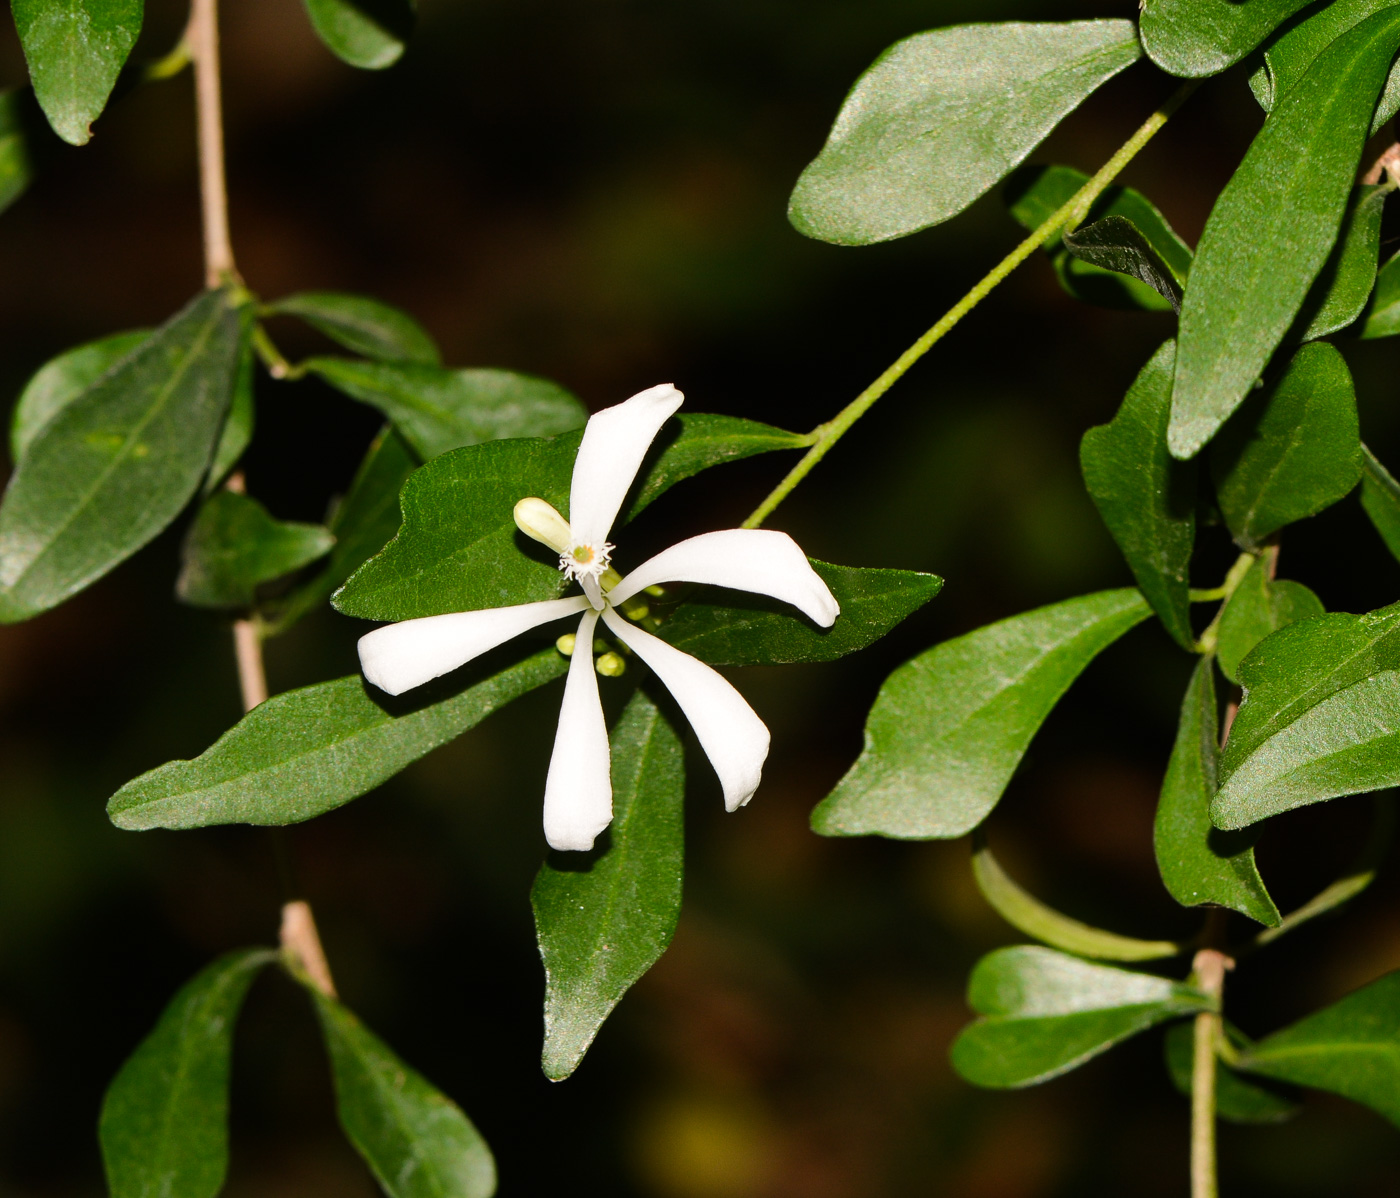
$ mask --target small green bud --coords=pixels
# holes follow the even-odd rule
[[[575,649],[576,641],[576,635],[572,633],[567,633],[558,637],[556,641],[556,647],[561,654],[567,657],[571,657]]]
[[[625,672],[626,666],[624,660],[616,652],[607,652],[598,657],[595,662],[595,667],[598,673],[605,677],[619,677]]]

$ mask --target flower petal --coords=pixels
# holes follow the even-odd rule
[[[547,778],[544,803],[544,829],[548,845],[559,850],[588,850],[613,818],[609,742],[598,690],[591,647],[598,614],[587,610],[579,626],[575,649],[570,666]]]
[[[648,665],[670,691],[691,724],[722,785],[726,807],[731,812],[749,801],[760,782],[762,768],[769,749],[770,732],[739,693],[723,676],[702,662],[622,619],[611,607],[602,614],[607,627]]]
[[[635,568],[608,594],[611,601],[617,604],[655,583],[680,581],[712,584],[771,596],[795,606],[821,626],[830,627],[839,614],[839,605],[824,581],[818,576],[797,544],[785,533],[767,530],[734,529],[703,534],[678,543]]]
[[[663,423],[682,405],[683,394],[670,384],[663,384],[638,394],[619,404],[596,413],[589,418],[575,461],[571,485],[569,520],[575,543],[599,546],[605,542],[621,505],[650,446]]]
[[[583,596],[574,596],[564,599],[412,619],[381,627],[363,636],[357,646],[365,679],[393,696],[456,669],[477,656],[538,625],[583,611],[589,604]]]

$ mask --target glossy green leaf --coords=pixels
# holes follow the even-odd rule
[[[1196,470],[1194,464],[1174,460],[1166,448],[1166,430],[1170,412],[1175,342],[1167,341],[1155,353],[1133,383],[1113,421],[1086,431],[1080,446],[1081,468],[1090,494],[1143,593],[1177,643],[1190,650],[1195,642],[1190,619],[1188,570],[1195,539]]]
[[[1170,979],[1092,963],[1050,949],[1033,946],[1018,946],[995,951],[978,962],[969,980],[968,1003],[982,1018],[962,1030],[950,1052],[956,1072],[975,1085],[996,1088],[1017,1088],[1040,1083],[1070,1071],[1118,1043],[1165,1020],[1209,1008],[1210,1000],[1195,989]]]
[[[253,710],[197,759],[172,761],[129,782],[110,799],[107,809],[112,822],[122,829],[183,828],[232,823],[283,825],[305,821],[367,793],[414,761],[465,732],[501,706],[566,673],[567,661],[552,647],[490,677],[465,685],[457,674],[416,689],[407,700],[384,697],[355,675],[276,695]]]
[[[183,543],[181,570],[175,587],[179,600],[193,606],[211,608],[245,608],[253,606],[257,586],[288,574],[329,553],[335,537],[324,526],[275,520],[255,498],[230,491],[218,491],[204,502]]]
[[[198,488],[208,466],[233,390],[242,320],[228,291],[205,292],[48,422],[28,446],[9,483],[0,511],[0,622],[23,620],[64,601],[141,548],[172,522]]]
[[[0,92],[0,213],[8,208],[28,187],[33,174],[28,138],[23,117],[23,91],[12,89]]]
[[[1302,78],[1318,54],[1339,36],[1366,18],[1394,4],[1396,0],[1332,0],[1316,7],[1306,18],[1288,26],[1264,46],[1261,62],[1249,79],[1251,90],[1266,112],[1271,111],[1279,98]],[[1378,132],[1400,107],[1400,63],[1392,69],[1372,122],[1371,133]]]
[[[1288,18],[1308,5],[1312,0],[1144,0],[1140,21],[1141,36],[1146,53],[1163,70],[1181,77],[1201,77],[1220,73],[1245,56]]]
[[[382,411],[425,460],[457,448],[497,439],[551,436],[583,426],[588,414],[579,401],[561,387],[547,380],[500,370],[478,369],[454,370],[403,362],[372,362],[333,358],[312,358],[305,363],[306,369],[346,394]]]
[[[1098,653],[1149,615],[1151,610],[1135,588],[1096,593],[1024,613],[931,648],[895,670],[884,683],[866,722],[864,750],[849,772],[813,812],[812,827],[822,835],[882,835],[900,838],[954,838],[965,834],[982,821],[998,801],[1037,729],[1066,689]]]
[[[1337,1093],[1371,1108],[1400,1126],[1400,971],[1393,971],[1326,1008],[1259,1042],[1241,1060],[1242,1067],[1267,1077]]]
[[[567,515],[569,486],[580,434],[567,434],[552,440],[517,439],[461,449],[433,460],[413,475],[400,496],[404,524],[398,536],[351,577],[331,601],[344,614],[384,621],[557,598],[566,585],[553,555],[517,532],[513,516],[514,503],[527,496],[539,496]],[[644,468],[626,519],[630,519],[674,484],[706,468],[767,451],[801,446],[805,439],[769,426],[727,417],[691,413],[678,419],[679,433],[665,429]]]
[[[1252,549],[1281,527],[1318,513],[1346,496],[1360,479],[1362,468],[1355,390],[1344,359],[1334,346],[1321,341],[1303,346],[1293,357],[1282,376],[1270,388],[1251,399],[1227,425],[1211,448],[1210,463],[1219,509],[1239,546]]]
[[[441,355],[433,339],[414,318],[397,308],[374,299],[342,292],[301,292],[286,297],[266,306],[266,312],[297,316],[346,349],[376,361],[413,363],[430,366],[441,366]]]
[[[1300,1108],[1296,1099],[1279,1087],[1257,1081],[1217,1059],[1215,1104],[1217,1116],[1231,1122],[1245,1124],[1267,1124],[1283,1122],[1297,1113]],[[1193,1022],[1179,1022],[1167,1028],[1164,1044],[1165,1062],[1173,1084],[1180,1094],[1190,1096],[1192,1089],[1194,1031]]]
[[[489,1198],[496,1190],[496,1169],[492,1154],[477,1129],[456,1104],[406,1063],[342,1004],[309,986],[331,1063],[339,1119],[348,1139],[363,1158],[388,1198]]]
[[[1372,339],[1400,334],[1400,253],[1396,253],[1379,270],[1364,324],[1359,335],[1361,339]]]
[[[1302,80],[1282,97],[1214,206],[1196,253],[1181,313],[1170,443],[1173,454],[1189,458],[1201,448],[1247,395],[1296,317],[1309,290],[1327,260],[1337,238],[1376,101],[1400,42],[1400,6],[1366,19],[1322,52]],[[1252,0],[1238,10],[1261,8],[1261,0]]]
[[[1361,445],[1363,470],[1361,494],[1362,507],[1394,557],[1400,560],[1400,485],[1367,447]]]
[[[1353,324],[1365,309],[1376,282],[1382,214],[1389,189],[1376,186],[1357,186],[1353,191],[1335,248],[1304,302],[1297,321],[1303,327],[1298,339],[1308,341],[1332,334]]]
[[[420,462],[392,425],[386,425],[371,445],[345,497],[335,506],[327,524],[336,541],[322,570],[295,589],[267,614],[269,636],[283,633],[304,614],[328,601],[332,593],[363,563],[381,550],[400,528],[399,492]]]
[[[832,661],[869,646],[938,594],[944,582],[939,576],[909,571],[843,567],[812,560],[813,569],[825,580],[842,612],[831,629],[822,629],[784,603],[761,596],[707,587],[688,593],[683,604],[661,624],[660,636],[688,653],[714,665],[742,665]]]
[[[1316,595],[1303,584],[1286,580],[1276,580],[1270,577],[1273,554],[1267,554],[1256,559],[1226,603],[1217,632],[1217,651],[1221,670],[1230,681],[1238,683],[1240,662],[1265,637],[1291,623],[1325,614],[1325,609]]]
[[[414,0],[304,0],[308,15],[315,30],[322,41],[335,55],[350,65],[364,69],[382,69],[392,65],[401,57],[416,20]]]
[[[209,495],[222,483],[245,452],[252,440],[256,418],[254,385],[255,379],[255,355],[249,326],[240,349],[237,372],[229,408],[204,484],[204,494]]]
[[[116,364],[128,356],[150,336],[150,330],[134,330],[108,336],[64,352],[48,362],[35,373],[26,385],[18,400],[12,416],[10,443],[12,459],[17,463],[41,429]]]
[[[680,910],[683,869],[683,806],[685,773],[681,741],[657,707],[638,690],[611,734],[613,820],[600,846],[589,854],[557,853],[542,866],[531,891],[537,936],[546,974],[544,1074],[560,1081],[575,1070],[604,1022],[627,990],[660,958],[673,936]]]
[[[57,135],[73,145],[84,145],[91,137],[90,123],[101,114],[118,76],[140,32],[143,13],[142,0],[11,0],[15,21],[37,99]]]
[[[789,218],[799,231],[813,238],[848,245],[869,244],[907,235],[957,215],[1019,164],[1082,100],[1141,55],[1133,24],[1122,19],[1055,23],[970,24],[939,29],[909,37],[887,49],[859,79],[842,106],[824,148],[799,179],[790,201]]]
[[[1063,239],[1065,247],[1076,260],[1106,270],[1130,276],[1145,284],[1165,299],[1173,311],[1179,312],[1183,288],[1167,261],[1158,253],[1147,236],[1125,217],[1109,216],[1094,223],[1065,233]]]
[[[1211,659],[1206,655],[1198,662],[1182,704],[1177,739],[1168,765],[1157,808],[1154,835],[1155,855],[1164,886],[1176,901],[1186,907],[1213,905],[1237,911],[1267,926],[1277,926],[1281,917],[1259,874],[1254,858],[1254,833],[1225,833],[1211,826],[1210,806],[1217,782],[1219,720]]]
[[[130,1057],[109,1086],[100,1112],[99,1135],[111,1198],[214,1198],[222,1187],[228,1164],[228,1090],[234,1026],[247,991],[260,969],[277,958],[275,951],[247,948],[224,956],[206,968],[176,994],[153,1030]]]

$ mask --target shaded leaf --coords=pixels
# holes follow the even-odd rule
[[[1217,780],[1219,722],[1211,657],[1205,656],[1198,662],[1182,704],[1178,732],[1158,802],[1154,833],[1155,858],[1165,887],[1176,901],[1186,907],[1213,905],[1235,910],[1269,927],[1280,923],[1280,915],[1260,876],[1254,858],[1255,834],[1225,833],[1211,826],[1210,807]]]
[[[1386,261],[1379,271],[1364,323],[1359,335],[1361,339],[1372,339],[1400,334],[1400,252]]]
[[[1150,287],[1168,301],[1173,311],[1179,312],[1183,288],[1168,263],[1156,250],[1149,239],[1126,217],[1108,216],[1094,223],[1065,233],[1063,238],[1064,244],[1074,258],[1099,268],[1131,276]]]
[[[23,91],[12,89],[0,92],[0,212],[4,211],[26,190],[33,176],[33,170],[23,114]]]
[[[1362,468],[1356,399],[1351,376],[1340,353],[1329,343],[1311,343],[1300,348],[1273,386],[1248,402],[1229,423],[1211,448],[1210,463],[1219,509],[1240,547],[1250,550],[1283,526],[1314,515],[1346,496],[1360,479]]]
[[[1036,1084],[1066,1073],[1118,1043],[1165,1020],[1210,1008],[1210,1000],[1199,991],[1170,979],[1087,962],[1073,956],[1037,946],[1018,946],[998,950],[979,960],[969,980],[968,1003],[982,1018],[963,1029],[951,1048],[951,1060],[958,1073],[973,1084],[995,1088],[1015,1088]]]
[[[1361,445],[1363,467],[1361,502],[1363,508],[1393,556],[1400,560],[1400,485],[1366,447]]]
[[[251,334],[252,330],[249,324],[239,352],[238,366],[228,412],[204,484],[204,494],[209,495],[223,482],[251,443],[256,417],[254,388],[255,358]]]
[[[567,661],[552,647],[465,688],[455,675],[418,688],[409,702],[373,697],[358,674],[276,695],[254,709],[196,760],[174,760],[127,783],[109,801],[107,811],[114,825],[129,830],[196,827],[230,823],[284,825],[308,820],[367,793],[414,761],[465,732],[501,706],[566,673]]]
[[[982,821],[998,801],[1037,729],[1066,689],[1098,653],[1151,613],[1135,588],[1086,595],[1007,619],[933,647],[898,668],[884,683],[867,720],[862,755],[836,787],[813,811],[812,828],[822,835],[882,835],[903,838],[951,838],[965,834]]]
[[[1287,624],[1325,614],[1325,608],[1315,594],[1301,583],[1270,578],[1275,553],[1266,553],[1254,562],[1226,603],[1217,633],[1217,651],[1221,670],[1230,681],[1239,683],[1239,666],[1244,657],[1264,638]]]
[[[304,0],[308,15],[316,32],[324,44],[338,57],[350,65],[364,69],[383,69],[393,64],[401,57],[416,20],[414,0]]]
[[[556,853],[541,867],[531,891],[537,936],[546,974],[544,1075],[560,1081],[575,1070],[600,1028],[626,991],[661,957],[673,935],[680,910],[683,869],[683,806],[685,773],[681,742],[657,707],[638,690],[611,734],[613,819],[602,845],[590,854]]]
[[[1216,1114],[1227,1121],[1243,1124],[1268,1124],[1286,1121],[1298,1112],[1299,1104],[1295,1097],[1282,1088],[1259,1082],[1232,1068],[1222,1060],[1216,1060]],[[1167,1029],[1164,1042],[1164,1056],[1169,1075],[1178,1092],[1189,1097],[1192,1091],[1194,1031],[1192,1022],[1175,1023]]]
[[[267,312],[299,317],[346,349],[377,361],[414,363],[431,366],[441,366],[440,352],[432,338],[413,317],[399,309],[374,299],[342,292],[302,292],[285,297],[265,307]]]
[[[69,598],[149,542],[180,513],[205,474],[232,392],[243,321],[228,291],[209,291],[199,297],[49,421],[29,444],[10,481],[0,508],[0,622],[26,619]]]
[[[1177,643],[1190,651],[1195,646],[1190,616],[1188,571],[1195,538],[1196,471],[1194,464],[1175,461],[1166,448],[1166,430],[1170,412],[1175,342],[1164,342],[1136,378],[1112,422],[1087,430],[1081,443],[1080,462],[1086,485],[1105,523],[1129,565],[1142,592]]]
[[[173,997],[154,1029],[130,1057],[109,1086],[101,1110],[99,1137],[111,1198],[154,1198],[161,1195],[178,1195],[182,1198],[212,1198],[221,1190],[228,1165],[228,1089],[234,1026],[248,989],[258,972],[278,955],[267,949],[246,949],[225,955],[202,971]]]
[[[790,200],[789,218],[800,232],[820,240],[850,245],[868,244],[904,236],[957,215],[1015,167],[1087,96],[1141,55],[1133,24],[1122,19],[1057,23],[968,24],[917,34],[893,45],[861,76],[845,100],[821,154],[803,171]]]
[[[1288,330],[1336,241],[1375,104],[1400,42],[1400,9],[1391,8],[1360,23],[1321,53],[1301,81],[1281,99],[1215,204],[1197,249],[1181,314],[1170,443],[1173,454],[1189,458],[1205,444],[1245,397]],[[1253,0],[1239,11],[1261,8],[1260,0]]]
[[[1366,307],[1376,281],[1382,213],[1390,189],[1377,186],[1357,186],[1353,191],[1335,248],[1304,302],[1296,323],[1303,327],[1298,339],[1308,341],[1334,333],[1354,323]]]
[[[582,427],[588,416],[580,402],[561,387],[546,380],[507,371],[483,369],[451,370],[405,362],[371,362],[332,358],[312,358],[304,364],[307,371],[317,375],[342,392],[383,412],[425,460],[457,448],[497,439],[549,436]]]
[[[831,661],[869,646],[938,594],[944,582],[938,576],[908,571],[843,567],[812,560],[813,568],[829,586],[842,611],[832,628],[822,629],[788,605],[765,597],[711,587],[700,588],[687,595],[684,603],[662,623],[658,635],[688,653],[714,665],[744,665]]]
[[[1314,0],[1198,0],[1145,0],[1140,19],[1140,30],[1144,48],[1151,59],[1166,72],[1182,77],[1201,77],[1220,73],[1242,58],[1288,18]]]

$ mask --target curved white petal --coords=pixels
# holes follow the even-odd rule
[[[589,418],[575,461],[571,484],[569,521],[575,543],[598,546],[605,542],[621,505],[647,451],[663,423],[682,405],[683,394],[670,384],[663,384],[642,392],[619,404],[596,413]]]
[[[739,693],[726,679],[706,664],[629,623],[610,608],[603,613],[603,619],[611,631],[649,665],[680,705],[720,780],[727,809],[732,812],[749,801],[759,784],[770,741],[769,731]]]
[[[477,656],[538,625],[583,611],[589,604],[583,596],[574,596],[563,599],[413,619],[381,627],[361,637],[357,646],[365,679],[391,695],[398,695],[457,668]]]
[[[794,605],[821,626],[830,628],[839,614],[839,604],[796,543],[785,533],[767,530],[734,529],[703,534],[680,542],[631,570],[609,594],[609,600],[617,604],[655,583],[680,581],[712,584],[767,595]]]
[[[598,690],[591,645],[599,614],[587,610],[579,626],[575,651],[571,660],[546,785],[544,804],[544,830],[549,846],[559,850],[585,850],[591,848],[597,835],[603,831],[613,818],[609,742]]]

